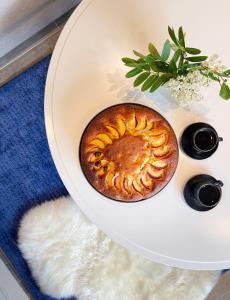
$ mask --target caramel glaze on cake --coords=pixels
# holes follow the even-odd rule
[[[112,199],[127,202],[139,201],[150,197],[154,195],[158,192],[167,184],[174,174],[178,160],[178,144],[174,133],[168,122],[157,112],[145,106],[136,104],[120,104],[108,108],[97,115],[88,125],[82,137],[80,149],[80,159],[83,172],[90,183],[97,191]]]

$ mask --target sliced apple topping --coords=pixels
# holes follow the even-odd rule
[[[140,182],[139,178],[134,178],[133,183],[132,184],[135,191],[142,194],[142,184]]]
[[[148,163],[149,159],[149,157],[148,157],[144,158],[144,159],[140,167],[140,170],[143,170],[147,163]]]
[[[103,176],[105,173],[104,168],[100,168],[97,172],[97,173],[99,176]]]
[[[151,130],[154,126],[154,121],[152,120],[148,120],[147,123],[147,125],[145,129],[147,130]]]
[[[132,176],[128,175],[124,177],[123,182],[123,186],[125,191],[129,194],[133,193],[132,192],[132,180],[133,182]]]
[[[134,130],[136,126],[137,122],[136,117],[135,115],[132,115],[131,119],[127,120],[127,125],[129,130]]]
[[[111,170],[110,166],[106,164],[102,163],[102,164],[98,170],[97,169],[97,168],[95,165],[94,169],[98,171],[97,172],[97,173],[100,177],[101,176],[105,174],[109,171]],[[106,163],[108,163],[107,160]]]
[[[138,120],[138,123],[135,129],[138,131],[138,130],[142,130],[145,129],[147,122],[146,118],[142,118]]]
[[[153,154],[157,157],[162,157],[169,153],[169,147],[166,145],[163,146],[155,149],[153,149]]]
[[[115,169],[115,163],[112,161],[110,161],[108,165],[109,172],[110,171],[114,171]]]
[[[119,138],[119,133],[116,129],[111,126],[106,126],[106,127],[112,136],[112,137],[116,139]]]
[[[152,146],[153,147],[157,147],[162,146],[165,142],[166,144],[167,138],[165,133],[163,133],[161,134],[156,136],[152,136],[149,140],[149,141]]]
[[[96,146],[97,146],[97,147],[102,149],[105,148],[105,144],[100,140],[98,139],[94,139],[89,143]]]
[[[150,164],[154,167],[158,169],[162,169],[167,167],[167,162],[163,160],[158,160],[153,158],[152,157],[149,161]]]
[[[149,175],[148,177],[146,172],[142,174],[140,180],[141,184],[145,187],[144,188],[148,189],[152,188],[153,184],[152,180],[149,178]]]
[[[102,153],[99,151],[95,151],[95,152],[90,154],[89,161],[93,163],[99,160],[103,157],[103,153]]]
[[[150,165],[147,169],[147,173],[151,178],[158,179],[162,177],[163,177],[164,173],[164,170],[162,169],[157,169],[151,166]]]
[[[88,150],[88,152],[91,152],[89,153],[94,152],[100,151],[98,152],[102,151],[97,147],[96,148],[93,144]]]
[[[114,185],[120,192],[123,188],[123,176],[119,174],[114,178]]]
[[[103,143],[104,141],[105,146],[107,144],[112,144],[112,139],[106,134],[103,133],[99,134],[95,137],[101,140]]]
[[[108,186],[108,187],[112,188],[110,187],[114,187],[113,186],[114,175],[116,174],[113,173],[109,173],[107,174],[105,179]]]
[[[167,130],[163,129],[158,129],[154,128],[154,130],[153,128],[149,134],[151,136],[158,136],[162,134],[167,134],[168,133]]]
[[[118,126],[117,129],[119,133],[120,137],[122,137],[125,133],[126,129],[126,125],[124,121],[120,118],[118,118],[117,121]]]

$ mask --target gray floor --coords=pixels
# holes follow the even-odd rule
[[[78,3],[80,1],[78,0],[13,0],[0,0],[0,58],[20,44],[22,42],[26,40],[45,27]]]
[[[15,299],[20,300],[29,300],[28,296],[25,293],[18,283],[9,271],[1,260],[0,258],[0,300],[11,300]]]
[[[214,289],[213,290],[210,294],[207,300],[230,300],[230,272],[226,272],[221,278]]]

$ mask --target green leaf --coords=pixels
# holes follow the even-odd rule
[[[178,45],[178,40],[177,39],[173,28],[170,28],[170,26],[168,26],[168,32],[173,42],[178,46],[179,44]]]
[[[158,77],[154,80],[154,81],[151,87],[150,91],[151,93],[153,92],[166,82],[171,78],[166,75],[162,75]]]
[[[135,50],[133,50],[134,55],[138,56],[136,57],[144,58],[145,56],[144,55],[140,53]]]
[[[178,73],[177,72],[177,69],[176,62],[172,59],[169,64],[169,72],[173,73],[174,74]]]
[[[176,63],[180,57],[182,53],[180,49],[177,49],[174,54],[172,58],[172,60],[176,61],[174,62]]]
[[[145,62],[145,59],[144,58],[140,58],[136,61],[139,63],[141,63]]]
[[[147,71],[150,71],[150,67],[147,63],[144,67],[143,65],[143,69]]]
[[[180,69],[178,73],[182,75],[187,75],[187,73],[192,71],[191,69],[195,68],[201,65],[200,63],[196,63],[190,64],[188,62],[184,62],[180,67]]]
[[[153,82],[151,87],[150,92],[151,93],[157,89],[159,87],[158,84],[159,75],[156,75]],[[156,85],[156,89],[155,87]]]
[[[151,56],[153,55],[149,55],[145,57],[145,60],[154,72],[158,72],[160,70],[158,69],[155,59]]]
[[[144,83],[141,88],[141,91],[145,91],[149,89],[152,85],[156,77],[156,75],[151,75]]]
[[[171,78],[172,78],[172,76],[167,74],[163,74],[162,76],[161,74],[161,78],[162,84],[160,85],[162,85],[166,82]]]
[[[187,68],[188,70],[188,65],[189,65],[186,61],[179,69],[178,73],[181,75],[187,75],[188,71]]]
[[[187,60],[191,62],[198,62],[205,61],[207,58],[207,56],[194,56],[192,57],[186,57],[186,61]]]
[[[184,47],[185,47],[185,41],[184,36],[185,38],[182,27],[181,25],[178,31],[178,35],[180,44]]]
[[[163,61],[167,61],[167,60],[169,57],[171,48],[169,40],[166,40],[164,44],[161,56],[161,58]]]
[[[159,69],[159,71],[162,71],[163,72],[168,70],[168,63],[167,63],[163,61],[156,60],[155,63]]]
[[[155,46],[151,43],[149,43],[148,48],[149,51],[152,56],[156,59],[160,59],[160,55],[158,51]]]
[[[142,69],[138,67],[139,68],[135,68],[128,72],[126,75],[127,78],[133,77],[142,72]]]
[[[189,69],[197,67],[201,65],[201,63],[194,63],[192,64],[186,63],[188,69],[189,67]]]
[[[146,56],[145,59],[145,60],[154,72],[158,72],[159,70],[156,63],[155,59],[153,58],[151,54],[150,54]]]
[[[144,63],[140,63],[136,62],[134,63],[127,63],[125,64],[126,66],[135,68],[138,67],[142,68],[146,65],[145,61]]]
[[[123,57],[122,60],[125,64],[134,63],[137,61],[135,60],[127,57]]]
[[[186,46],[185,51],[190,54],[196,55],[201,53],[201,50],[196,48],[187,47]]]
[[[181,54],[179,62],[179,67],[182,67],[184,63],[184,58],[183,54]]]
[[[151,69],[155,72],[159,72],[159,68],[157,67],[156,63],[151,63],[153,64],[150,64]]]
[[[144,72],[142,73],[138,76],[134,82],[134,87],[136,87],[141,84],[149,77],[150,73],[151,72]]]
[[[149,64],[153,63],[154,61],[155,63],[155,60],[151,54],[150,54],[145,57],[145,61]]]
[[[226,70],[223,72],[223,75],[230,76],[230,69]]]
[[[138,67],[142,67],[146,65],[146,63],[144,59],[142,58],[137,59],[139,60],[135,60],[127,57],[123,57],[125,58],[122,58],[122,60],[125,64],[126,66],[130,67],[134,67],[134,68]]]
[[[151,54],[150,54],[145,57],[145,61],[149,64],[154,63],[155,60]]]
[[[221,88],[219,94],[222,98],[226,100],[230,99],[230,89],[228,85],[224,82],[223,83],[221,86]]]
[[[212,73],[210,71],[207,75],[208,77],[215,81],[219,81],[219,78]]]

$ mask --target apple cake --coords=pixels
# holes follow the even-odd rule
[[[172,177],[175,171],[178,160],[178,146],[176,137],[173,130],[164,117],[154,110],[145,106],[137,104],[120,104],[108,108],[101,112],[93,118],[86,128],[81,139],[80,150],[80,160],[82,169],[85,176],[91,185],[99,192],[112,199],[125,202],[130,202],[139,201],[150,197],[162,190]]]

